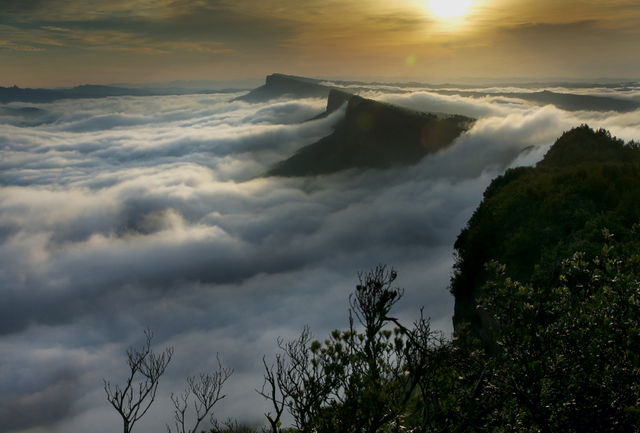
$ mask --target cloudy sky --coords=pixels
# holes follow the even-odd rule
[[[500,98],[469,99],[417,91],[409,94],[380,93],[374,89],[362,95],[421,110],[464,114],[480,120],[451,147],[414,166],[383,171],[352,171],[306,179],[261,178],[261,174],[276,161],[330,133],[342,110],[325,119],[303,122],[324,110],[324,99],[279,100],[261,104],[230,102],[234,94],[68,100],[38,106],[47,112],[38,120],[5,115],[0,118],[0,433],[27,433],[83,431],[106,433],[120,430],[121,420],[105,398],[103,379],[122,384],[126,376],[125,351],[130,346],[141,347],[146,326],[155,331],[154,349],[176,349],[151,412],[135,427],[140,433],[164,431],[172,416],[170,393],[181,393],[189,375],[214,371],[217,352],[223,365],[236,369],[224,388],[228,396],[216,406],[216,416],[261,425],[267,406],[254,390],[262,385],[262,357],[274,361],[277,338],[294,339],[307,324],[318,338],[348,325],[348,296],[357,283],[357,272],[383,264],[395,267],[406,293],[396,312],[403,322],[411,323],[423,305],[435,328],[450,336],[453,301],[447,289],[451,270],[453,242],[477,205],[489,181],[510,166],[535,163],[562,132],[582,123],[603,127],[624,140],[640,137],[638,113],[565,112],[552,106],[534,107],[516,99]],[[639,100],[640,91],[625,92],[627,98]]]
[[[507,97],[472,99],[425,92],[391,93],[372,88],[361,95],[420,110],[468,115],[479,120],[449,148],[423,159],[419,165],[382,171],[352,171],[306,179],[264,178],[260,176],[275,163],[328,134],[345,113],[343,109],[322,120],[303,122],[325,110],[325,99],[278,100],[257,104],[231,101],[237,94],[102,98],[39,104],[41,115],[27,118],[7,114],[31,104],[9,103],[0,111],[0,433],[115,432],[122,422],[106,399],[102,379],[122,384],[127,374],[125,350],[141,346],[147,326],[154,331],[153,348],[174,347],[175,355],[161,381],[157,402],[135,430],[141,433],[165,431],[174,411],[168,396],[184,391],[187,376],[215,371],[217,359],[235,371],[225,386],[227,397],[214,408],[217,416],[260,426],[268,408],[254,390],[262,385],[262,358],[273,362],[279,337],[293,340],[307,324],[318,338],[348,325],[348,296],[358,282],[357,274],[381,263],[395,268],[406,293],[396,312],[400,320],[410,324],[423,306],[434,327],[450,335],[453,300],[448,291],[454,241],[479,203],[486,185],[508,167],[536,163],[561,133],[582,123],[605,128],[624,140],[640,139],[639,113],[568,112]],[[451,81],[458,77],[590,78],[605,77],[638,78],[640,67],[640,6],[637,1],[470,0],[448,11],[435,1],[329,0],[0,0],[0,86],[46,87],[181,80],[228,80],[261,79],[273,72],[318,77],[367,77]],[[640,89],[552,89],[640,100]]]
[[[182,80],[221,80],[259,78],[274,72],[317,77],[413,77],[423,80],[447,80],[457,77],[574,77],[583,78],[616,77],[637,78],[640,67],[640,4],[635,0],[405,0],[398,1],[366,0],[0,0],[0,86],[47,87],[113,83]],[[441,8],[443,2],[460,5],[451,9]]]

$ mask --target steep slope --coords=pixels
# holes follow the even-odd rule
[[[326,112],[334,111],[348,97],[345,119],[338,125],[333,133],[317,142],[303,148],[291,157],[277,164],[265,174],[269,176],[281,176],[285,177],[314,175],[331,173],[351,168],[375,168],[382,169],[397,165],[415,164],[426,155],[437,151],[451,144],[453,140],[466,130],[473,119],[462,116],[451,116],[445,119],[438,119],[437,115],[418,112],[337,91],[331,92]]]
[[[306,121],[309,121],[321,119],[326,117],[340,108],[344,104],[348,102],[354,95],[340,90],[332,89],[329,93],[327,100],[326,110],[318,115]]]
[[[486,327],[486,320],[476,308],[477,300],[484,284],[490,277],[485,270],[485,264],[494,259],[506,265],[507,275],[519,281],[541,287],[546,287],[557,283],[558,276],[552,265],[578,251],[584,251],[589,259],[600,250],[603,239],[601,231],[605,228],[614,233],[616,241],[623,243],[630,235],[633,225],[640,222],[640,151],[637,142],[624,143],[603,130],[595,131],[584,125],[563,134],[536,167],[522,167],[510,170],[495,179],[484,193],[484,198],[455,243],[457,257],[450,288],[455,300],[454,325],[470,321],[479,331]]]

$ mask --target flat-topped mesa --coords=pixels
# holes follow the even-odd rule
[[[280,74],[273,74],[266,77],[265,85],[258,87],[247,94],[234,99],[237,100],[254,103],[267,101],[288,95],[298,98],[327,98],[332,87],[320,85],[320,80],[291,76]]]

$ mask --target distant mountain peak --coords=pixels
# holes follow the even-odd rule
[[[314,98],[312,97],[327,98],[332,87],[321,85],[319,80],[309,78],[299,77],[275,73],[267,76],[264,85],[257,88],[242,96],[235,99],[237,100],[254,103],[265,102],[288,95],[298,98]]]

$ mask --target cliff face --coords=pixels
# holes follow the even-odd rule
[[[397,165],[415,164],[426,155],[437,151],[451,144],[468,126],[474,120],[461,116],[452,116],[446,119],[438,119],[436,115],[418,112],[337,91],[332,89],[327,106],[327,111],[322,116],[337,109],[348,99],[344,120],[338,124],[333,133],[317,142],[303,148],[290,158],[279,163],[267,172],[266,176],[304,176],[331,173],[351,168],[375,168],[382,169]]]
[[[557,287],[559,283],[554,264],[580,251],[585,253],[587,259],[595,256],[602,248],[602,229],[609,229],[621,244],[632,235],[633,225],[640,222],[640,151],[637,143],[631,142],[626,144],[603,130],[595,131],[585,125],[564,133],[535,167],[522,167],[510,170],[495,179],[485,191],[483,200],[459,236],[454,246],[457,256],[450,288],[455,298],[454,326],[468,321],[482,336],[488,325],[487,319],[477,308],[477,299],[482,293],[482,287],[492,276],[485,271],[485,264],[494,260],[506,265],[507,276],[523,283],[542,288]]]

